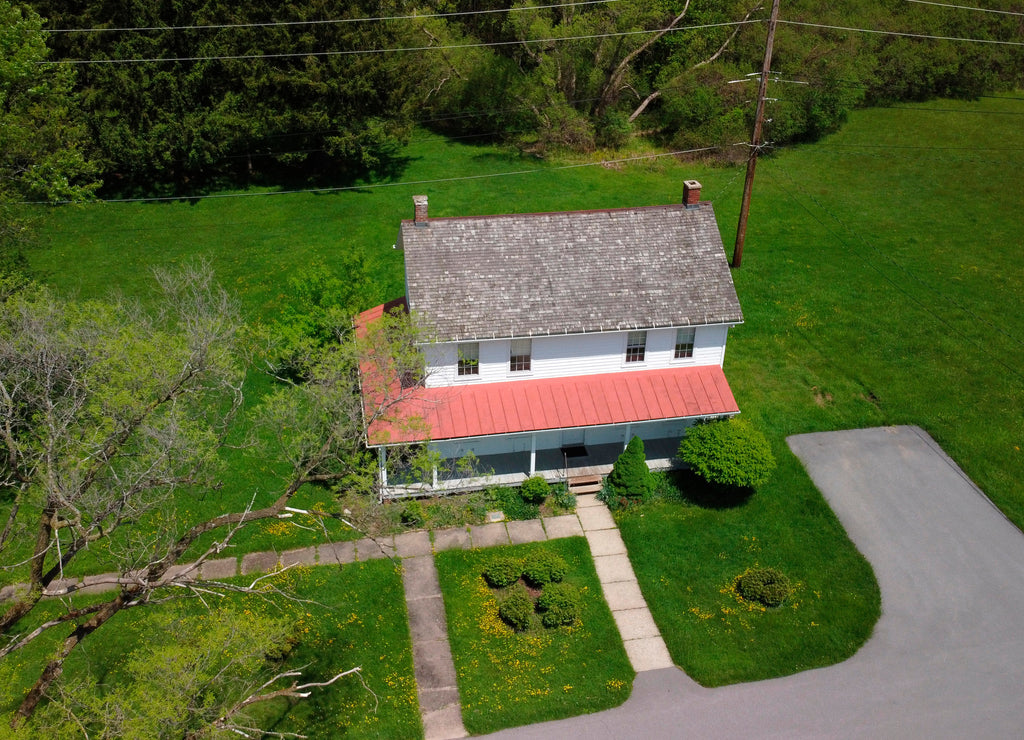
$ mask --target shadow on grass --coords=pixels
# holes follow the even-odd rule
[[[98,194],[105,200],[161,199],[167,202],[185,202],[194,205],[211,196],[247,191],[251,188],[267,189],[271,192],[316,191],[327,194],[343,190],[369,191],[376,184],[398,182],[415,159],[395,149],[378,153],[378,160],[371,166],[322,155],[308,157],[297,165],[264,157],[259,168],[232,167],[187,173],[169,174],[162,177],[130,177],[108,172]]]
[[[715,510],[733,509],[745,505],[754,494],[756,489],[711,483],[689,471],[670,471],[664,474],[669,485],[663,486],[659,493],[665,499],[677,501],[706,509]]]

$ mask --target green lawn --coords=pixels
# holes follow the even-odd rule
[[[305,680],[326,680],[336,673],[359,666],[366,686],[355,676],[345,678],[329,687],[313,690],[309,698],[293,705],[280,700],[261,709],[261,725],[279,732],[298,732],[313,738],[413,738],[422,736],[408,625],[401,577],[392,561],[384,559],[338,567],[301,568],[285,572],[275,582],[305,602],[276,600],[277,608],[268,607],[267,601],[257,596],[232,596],[226,601],[231,608],[261,610],[292,621],[301,637],[286,665],[297,668],[304,666]],[[145,644],[147,623],[152,611],[162,606],[124,611],[103,629],[102,646],[86,641],[68,660],[66,675],[72,679],[90,671],[99,680],[109,681],[117,679],[117,667],[130,652]],[[5,725],[25,690],[36,677],[47,654],[67,631],[58,627],[29,650],[17,653],[0,662],[0,721]],[[217,614],[216,607],[211,613],[195,600],[187,608],[192,615]],[[59,611],[58,603],[48,607]]]
[[[589,713],[619,705],[628,698],[634,674],[602,592],[585,538],[574,538],[541,543],[465,551],[446,551],[436,556],[466,730],[477,735],[509,727]],[[539,628],[516,634],[498,617],[498,602],[481,575],[488,562],[497,556],[527,557],[529,553],[547,549],[561,555],[570,566],[564,582],[577,586],[583,594],[580,624],[552,629]]]
[[[971,102],[949,101],[856,112],[843,130],[818,143],[777,153],[759,164],[743,267],[734,273],[747,322],[731,333],[725,369],[744,413],[775,435],[885,423],[920,423],[1018,525],[1024,524],[1024,376],[1018,362],[1024,351],[1024,254],[1017,248],[1021,205],[1019,173],[1024,155],[1024,101],[1012,96]],[[91,297],[115,288],[134,296],[150,291],[149,267],[205,257],[255,320],[270,319],[283,294],[284,278],[312,259],[331,263],[344,250],[365,254],[378,287],[365,303],[402,293],[402,256],[392,249],[399,220],[411,216],[411,194],[428,193],[434,216],[642,205],[677,201],[684,178],[701,179],[704,198],[715,202],[726,247],[731,252],[743,170],[663,159],[636,165],[560,169],[489,146],[473,147],[422,134],[408,148],[409,165],[400,179],[415,184],[323,194],[275,195],[150,204],[105,204],[45,212],[40,246],[30,254],[31,264],[59,288]],[[530,174],[439,182],[432,181],[526,170]]]
[[[859,555],[793,455],[779,449],[780,465],[772,481],[748,498],[729,498],[707,490],[693,474],[671,474],[667,497],[616,516],[642,591],[675,663],[701,684],[709,686],[771,678],[838,662],[852,655],[869,636],[880,612],[879,593],[869,564]],[[755,566],[774,567],[788,576],[796,591],[780,608],[766,609],[737,598],[732,588],[735,577]]]
[[[730,606],[718,589],[755,559],[780,566],[805,587],[800,606],[785,625],[772,613],[751,624],[756,650],[738,642],[738,632],[698,640],[710,627],[710,617],[680,629],[680,638],[696,642],[693,657],[677,658],[708,683],[780,673],[839,659],[862,640],[872,603],[872,580],[783,440],[790,434],[886,424],[918,424],[928,431],[1018,526],[1024,525],[1024,323],[1024,252],[1018,249],[1022,201],[1019,174],[1024,164],[1024,103],[1020,95],[971,101],[946,101],[856,112],[843,130],[816,144],[778,152],[759,164],[743,265],[734,275],[747,322],[731,331],[725,369],[744,416],[767,434],[781,463],[772,483],[739,509],[706,511],[694,506],[666,505],[660,527],[695,545],[696,555],[657,564],[658,553],[634,552],[672,581],[704,584],[692,605],[706,615]],[[29,261],[54,286],[85,296],[102,295],[112,288],[143,297],[151,289],[148,268],[203,256],[240,298],[253,321],[272,320],[287,276],[313,259],[331,264],[343,250],[363,253],[378,281],[366,304],[402,293],[402,256],[391,248],[401,219],[412,215],[411,194],[428,193],[433,216],[634,206],[678,201],[684,179],[700,179],[704,198],[714,201],[727,251],[731,250],[743,176],[742,170],[662,159],[639,165],[561,169],[491,147],[473,147],[424,136],[410,145],[403,181],[415,184],[323,194],[279,195],[152,204],[110,204],[43,211],[41,242]],[[271,473],[243,456],[230,459],[222,500],[202,498],[195,507],[240,507],[255,489],[265,495]],[[239,550],[266,547],[268,539],[285,534],[290,545],[302,543],[306,531],[254,532],[239,541]],[[813,635],[825,623],[834,636],[802,651],[788,648],[804,628]],[[433,181],[521,170],[537,171],[505,177]],[[748,551],[744,537],[757,536],[762,551]],[[832,621],[820,622],[810,616],[817,607]],[[254,380],[253,401],[266,388]],[[773,648],[771,634],[789,635]]]

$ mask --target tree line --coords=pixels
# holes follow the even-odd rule
[[[588,150],[621,146],[637,135],[676,149],[728,145],[748,138],[754,86],[732,82],[761,67],[767,8],[756,0],[634,0],[556,4],[491,0],[298,0],[287,5],[261,0],[239,4],[216,0],[111,3],[94,0],[35,0],[30,3],[49,29],[110,29],[45,34],[51,60],[88,61],[74,66],[75,121],[86,129],[85,142],[108,190],[206,187],[247,182],[347,177],[389,173],[414,126],[510,144],[541,155],[552,149]],[[902,0],[794,0],[783,5],[773,68],[787,82],[772,109],[768,137],[777,143],[811,140],[837,128],[854,106],[942,96],[970,97],[1023,83],[1024,56],[1018,47],[856,32],[846,27],[934,36],[1015,41],[1022,37],[1021,17],[907,3]],[[1012,0],[998,0],[988,5],[1010,10]]]

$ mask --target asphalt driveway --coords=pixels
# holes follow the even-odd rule
[[[733,737],[1012,738],[1024,735],[1024,534],[1008,521],[924,432],[915,427],[893,427],[794,436],[787,440],[844,525],[852,540],[873,566],[881,588],[883,613],[870,640],[855,656],[841,664],[780,679],[711,689],[701,688],[676,668],[639,673],[631,698],[621,707],[603,713],[505,731],[493,738],[624,738]]]

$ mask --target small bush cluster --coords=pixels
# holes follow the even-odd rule
[[[777,607],[784,603],[791,593],[791,585],[787,576],[775,569],[766,567],[750,569],[737,578],[735,586],[737,593],[744,599],[757,602],[767,607]]]
[[[519,586],[506,595],[499,604],[499,617],[515,631],[525,631],[530,625],[530,621],[535,609],[533,602],[523,587]]]
[[[533,476],[524,481],[520,488],[520,495],[525,503],[533,505],[538,505],[542,504],[551,491],[548,483],[542,476]]]
[[[503,595],[499,595],[498,615],[513,630],[519,632],[529,628],[533,614],[537,612],[544,627],[551,628],[575,623],[580,616],[580,593],[575,587],[561,582],[568,570],[568,564],[560,555],[541,549],[524,562],[510,557],[498,557],[489,562],[483,572],[483,577],[490,587],[497,589],[508,589]],[[542,589],[535,603],[523,583],[519,583],[520,578],[534,589]]]
[[[568,565],[560,555],[546,551],[541,551],[527,562],[523,570],[523,577],[531,586],[540,587],[550,583],[560,583],[568,571]]]
[[[546,627],[551,628],[575,623],[580,614],[580,594],[577,588],[568,584],[560,583],[551,583],[544,588],[536,603],[536,610],[541,616],[542,624]]]
[[[623,509],[643,503],[650,498],[655,486],[654,479],[647,465],[642,439],[634,436],[614,464],[611,473],[606,480],[604,490],[601,497],[613,510]]]
[[[768,481],[776,465],[769,442],[762,433],[743,420],[733,417],[726,421],[716,421],[697,425],[690,429],[679,445],[678,456],[699,476],[712,483],[749,488],[757,488]]]
[[[506,557],[500,557],[491,561],[484,570],[483,577],[492,588],[505,588],[519,580],[523,572],[523,567],[520,561]]]

